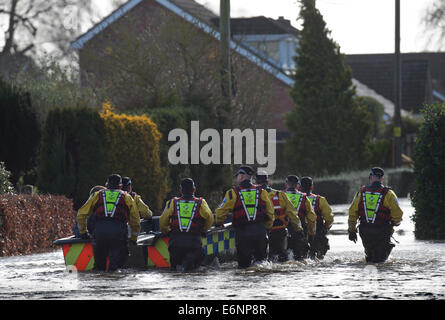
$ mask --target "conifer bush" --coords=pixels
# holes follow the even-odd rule
[[[445,155],[445,103],[441,104],[436,103],[431,105],[426,105],[421,111],[424,117],[424,122],[421,127],[416,142],[414,156],[414,172],[415,176],[414,191],[411,197],[415,212],[412,218],[415,225],[415,236],[419,239],[445,239],[445,167],[444,163]]]
[[[11,172],[10,180],[14,185],[20,177],[24,176],[25,183],[34,183],[33,179],[35,178],[31,172],[35,165],[35,159],[39,145],[41,131],[36,112],[31,103],[29,95],[18,88],[9,84],[0,78],[0,135],[1,139],[0,148],[0,161],[3,161],[7,170]]]
[[[330,32],[327,28],[322,16],[316,7],[314,0],[302,0],[300,17],[303,21],[303,27],[295,58],[296,68],[294,75],[295,83],[290,93],[295,103],[295,108],[286,115],[286,124],[291,135],[286,144],[286,156],[288,169],[292,172],[301,175],[330,175],[362,168],[368,166],[371,155],[371,130],[372,122],[371,115],[357,97],[352,82],[351,69],[345,66],[339,46],[329,37]]]
[[[55,108],[48,113],[43,133],[39,157],[38,178],[38,187],[41,192],[56,195],[64,195],[73,200],[75,209],[80,207],[87,199],[92,186],[105,183],[108,172],[105,166],[106,162],[105,153],[105,126],[98,112],[86,107],[78,107],[76,108]]]

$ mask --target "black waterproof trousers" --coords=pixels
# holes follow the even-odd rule
[[[319,223],[321,224],[317,224],[316,233],[310,249],[309,256],[312,258],[316,257],[319,259],[323,259],[325,255],[330,248],[329,243],[329,241],[326,235],[327,231],[323,224]]]
[[[359,226],[359,234],[362,240],[365,252],[365,257],[367,262],[377,263],[386,261],[395,245],[390,240],[392,233],[392,226],[388,224],[382,224],[378,225],[367,223],[361,223]]]
[[[95,222],[95,225],[93,237],[93,248],[95,261],[94,270],[101,271],[114,271],[122,267],[128,253],[126,249],[127,243],[127,234],[128,236],[127,226],[124,222],[113,219],[103,219]],[[107,267],[107,258],[109,262]]]
[[[273,231],[269,232],[269,259],[273,261],[276,260],[280,262],[288,261],[287,253],[288,241],[288,233],[287,228],[283,228]]]
[[[288,226],[289,230],[289,233],[288,246],[292,251],[294,256],[294,260],[300,260],[304,259],[308,257],[309,249],[310,248],[304,233],[305,232],[301,232],[297,233],[294,228],[290,225]]]
[[[261,261],[267,259],[267,255],[268,239],[265,224],[262,222],[251,222],[235,227],[235,243],[237,255],[238,267],[241,268],[248,268],[255,261]]]
[[[170,264],[172,270],[186,271],[190,271],[198,268],[201,264],[205,257],[204,249],[202,247],[202,240],[200,234],[183,232],[170,232],[169,244],[168,248],[170,256]]]

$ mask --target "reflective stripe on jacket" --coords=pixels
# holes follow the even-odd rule
[[[358,210],[359,218],[361,223],[384,224],[389,224],[391,220],[390,210],[383,205],[384,199],[390,188],[382,186],[379,190],[371,189],[367,186],[363,186],[360,191],[360,197],[358,206]]]
[[[237,199],[234,206],[233,211],[233,215],[232,222],[234,226],[245,224],[251,222],[262,221],[266,221],[266,205],[261,196],[262,189],[261,186],[254,185],[249,188],[244,188],[236,187],[233,189],[237,195]]]
[[[173,209],[174,211],[171,217],[170,228],[172,232],[179,232],[200,233],[202,229],[204,224],[204,220],[200,214],[200,209],[202,201],[202,198],[198,198],[194,197],[191,199],[187,199],[175,197],[173,200]]]
[[[98,200],[96,204],[93,209],[93,213],[96,220],[109,219],[116,219],[125,223],[129,222],[129,209],[125,202],[125,192],[120,190],[113,190],[105,189],[99,191],[99,195]]]
[[[274,209],[275,219],[273,224],[272,231],[274,231],[286,228],[289,222],[289,219],[285,213],[283,208],[281,208],[279,196],[279,191],[276,191],[274,195],[272,196],[271,200],[274,207]]]

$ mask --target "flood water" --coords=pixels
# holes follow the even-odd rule
[[[277,300],[300,299],[414,299],[422,300],[445,298],[445,242],[415,240],[413,233],[414,226],[410,218],[414,211],[408,199],[399,199],[404,213],[404,220],[393,236],[398,242],[387,262],[378,264],[368,264],[364,262],[363,248],[360,240],[355,244],[347,239],[347,210],[349,205],[334,205],[335,221],[329,235],[331,249],[322,261],[309,260],[303,262],[274,263],[264,262],[253,270],[240,270],[236,268],[236,262],[223,263],[219,266],[203,267],[198,271],[190,273],[178,273],[162,269],[139,270],[131,269],[113,273],[78,272],[71,273],[66,270],[61,250],[41,254],[0,258],[0,299],[85,299],[89,300],[102,299],[154,299],[158,300],[189,299],[192,292],[193,299],[204,300]]]

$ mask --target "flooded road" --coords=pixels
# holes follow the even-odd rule
[[[414,211],[408,199],[399,199],[404,215],[404,220],[393,236],[399,242],[393,250],[387,262],[379,264],[368,264],[364,262],[364,254],[360,239],[356,244],[347,239],[347,210],[349,205],[334,205],[335,221],[329,235],[331,249],[322,261],[314,261],[279,263],[264,262],[253,270],[240,270],[236,268],[236,262],[222,264],[218,267],[203,267],[197,272],[183,274],[160,269],[140,270],[131,269],[109,274],[88,272],[82,273],[70,273],[66,271],[62,250],[41,254],[0,258],[0,299],[88,299],[132,299],[181,300],[189,299],[191,292],[194,300],[231,300],[263,300],[314,299],[445,299],[445,242],[415,240],[413,232],[414,226],[410,218]]]

